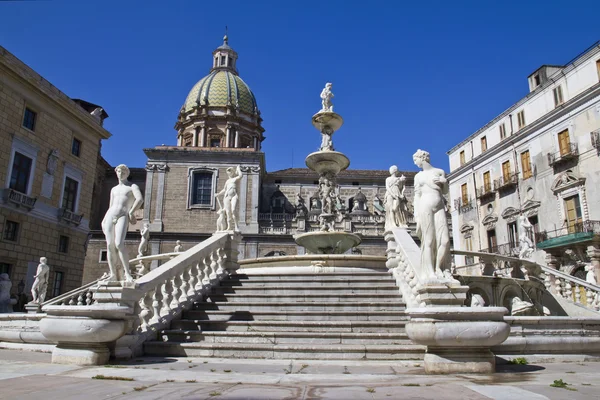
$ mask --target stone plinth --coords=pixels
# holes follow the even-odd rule
[[[464,305],[469,286],[452,285],[452,284],[445,285],[440,283],[438,284],[423,286],[417,289],[420,300],[425,303],[426,306],[439,307],[455,306],[459,307]]]
[[[471,373],[495,373],[495,358],[489,347],[498,345],[508,338],[510,327],[502,318],[509,311],[503,307],[426,307],[406,309],[410,319],[406,326],[406,331],[410,339],[415,343],[427,346],[427,352],[424,359],[426,372],[432,374]]]

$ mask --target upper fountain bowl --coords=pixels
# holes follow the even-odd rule
[[[349,167],[350,161],[344,154],[336,151],[318,151],[310,154],[306,157],[305,162],[308,168],[322,175],[327,173],[331,173],[335,175]]]
[[[338,114],[333,112],[327,111],[320,111],[312,117],[312,122],[316,129],[322,132],[324,127],[327,126],[334,132],[339,129],[343,125],[343,121],[342,117]]]

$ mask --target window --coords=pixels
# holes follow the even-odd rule
[[[535,75],[534,78],[535,85],[536,87],[540,85],[541,81],[540,77],[539,75]]]
[[[518,124],[518,128],[521,129],[526,125],[524,110],[522,110],[517,113]]]
[[[511,172],[510,165],[510,161],[506,161],[502,163],[502,175],[505,182],[508,182],[510,178]]]
[[[17,191],[22,193],[27,194],[28,189],[28,185],[31,173],[32,159],[18,152],[14,153],[13,163],[9,187],[10,188]]]
[[[210,147],[220,147],[220,139],[218,138],[211,138],[210,143]]]
[[[580,231],[579,226],[582,222],[582,214],[580,202],[579,195],[575,195],[564,199],[565,207],[566,222],[569,233],[574,233]]]
[[[52,297],[56,297],[60,295],[62,290],[63,278],[64,273],[60,271],[56,271],[54,275]]]
[[[481,149],[482,153],[486,151],[487,149],[487,140],[486,136],[483,136],[481,139]]]
[[[68,253],[69,243],[69,237],[61,235],[60,234],[59,239],[58,252],[64,253]]]
[[[531,224],[533,228],[532,230],[530,239],[535,242],[535,236],[538,232],[539,234],[539,222],[538,217],[539,216],[535,215],[528,218],[528,219]]]
[[[465,250],[468,251],[473,251],[472,238],[471,236],[470,236],[465,239]],[[473,265],[474,263],[474,256],[465,256],[465,264],[468,265]]]
[[[99,262],[102,263],[106,263],[108,259],[107,254],[107,250],[101,250],[99,256]]]
[[[4,233],[3,238],[8,241],[13,241],[13,242],[17,241],[18,237],[19,229],[20,226],[19,223],[10,220],[6,220],[4,226]]]
[[[465,164],[466,162],[465,156],[465,152],[464,150],[460,152],[460,164],[461,166]]]
[[[497,240],[495,228],[491,230],[488,230],[487,233],[488,247],[490,252],[496,252],[497,250]]]
[[[9,275],[10,277],[11,269],[12,265],[7,263],[1,262],[0,263],[0,274],[5,273]]]
[[[523,173],[523,179],[527,179],[531,177],[532,175],[532,171],[530,159],[530,155],[529,151],[526,151],[521,153],[521,166]]]
[[[500,139],[500,140],[504,140],[506,137],[506,128],[504,123],[503,123],[499,125]]]
[[[569,132],[568,129],[567,129],[559,133],[558,134],[559,147],[560,155],[562,156],[570,153],[571,151]]]
[[[72,148],[71,150],[72,154],[78,157],[80,156],[82,142],[78,139],[77,138],[73,138],[72,144]]]
[[[212,186],[213,174],[209,172],[196,172],[193,174],[192,189],[192,204],[205,205],[211,205],[212,195]]]
[[[511,222],[507,224],[508,236],[508,237],[510,248],[516,248],[518,245],[518,240],[517,223],[515,222]]]
[[[553,89],[554,102],[555,106],[556,107],[560,105],[564,102],[563,99],[562,87],[561,86],[557,86],[557,87]]]
[[[468,188],[466,183],[461,185],[461,198],[463,205],[468,203]]]
[[[22,126],[34,132],[36,124],[37,114],[37,113],[30,109],[30,108],[26,107],[25,109]]]
[[[65,180],[63,196],[62,207],[63,208],[73,212],[75,212],[76,208],[77,195],[79,183],[75,180],[66,176]]]
[[[352,185],[354,186],[358,186],[361,184],[358,182],[352,182]]]
[[[221,56],[221,64],[219,65],[223,66],[226,66],[226,56]]]
[[[491,181],[490,172],[488,171],[483,174],[484,192],[488,192],[491,191]]]
[[[233,65],[233,60],[232,58],[228,58],[228,66],[232,67]]]

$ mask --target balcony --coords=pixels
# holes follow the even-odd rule
[[[506,244],[499,245],[491,248],[481,249],[480,252],[495,254],[512,257],[519,257],[519,243],[504,243]]]
[[[497,190],[506,190],[512,188],[516,186],[518,182],[518,175],[516,172],[505,176],[503,176],[499,178],[494,181],[494,188]]]
[[[34,208],[36,203],[37,199],[26,195],[13,189],[8,188],[3,190],[3,198],[5,203],[10,203],[14,204],[18,207],[22,206],[27,209],[30,210]]]
[[[536,247],[540,249],[547,249],[561,247],[594,240],[600,235],[600,221],[595,221],[590,220],[564,226],[558,229],[551,231],[546,231],[540,232],[535,234]]]
[[[549,153],[547,154],[549,166],[553,167],[561,164],[567,161],[573,160],[578,158],[579,154],[577,144],[573,143],[569,143],[567,147],[556,153]]]
[[[459,198],[461,199],[455,199],[454,204],[456,210],[458,210],[459,214],[462,214],[472,210],[474,208],[473,201],[472,199],[465,199]]]
[[[600,151],[600,129],[590,132],[591,138],[591,143],[592,147],[596,149],[598,151]]]
[[[71,224],[78,225],[80,224],[83,217],[83,215],[77,214],[71,211],[64,208],[60,208],[58,211],[58,219]]]
[[[476,190],[477,198],[479,199],[483,199],[494,196],[496,192],[496,189],[491,183],[483,185]]]

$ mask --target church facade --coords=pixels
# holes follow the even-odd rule
[[[318,174],[306,168],[291,168],[267,173],[262,144],[265,139],[261,115],[255,96],[239,75],[237,67],[238,55],[229,45],[225,36],[223,44],[213,51],[212,66],[208,74],[193,86],[180,109],[175,126],[176,145],[143,149],[148,159],[145,168],[131,168],[130,181],[140,187],[144,196],[144,207],[137,212],[137,223],[131,226],[126,240],[132,260],[137,253],[141,227],[148,223],[150,231],[148,255],[172,252],[178,239],[186,250],[207,238],[216,230],[219,202],[215,195],[223,189],[227,176],[227,169],[240,167],[242,175],[239,185],[238,225],[243,236],[239,258],[243,259],[277,255],[304,254],[304,248],[297,246],[293,238],[294,234],[318,230],[321,204],[318,195]],[[362,238],[361,246],[351,251],[369,255],[385,255],[385,243],[383,239],[385,179],[389,176],[388,170],[346,170],[339,174],[336,206],[341,211],[335,229],[358,233]],[[100,229],[101,218],[108,207],[110,189],[117,183],[113,168],[108,167],[98,172],[96,188],[99,206],[91,223],[91,237],[86,255],[84,283],[97,279],[108,269],[104,237]],[[402,172],[406,178],[406,196],[411,200],[414,172]],[[151,268],[159,264],[155,260]]]

